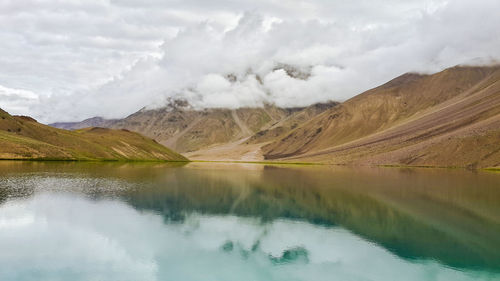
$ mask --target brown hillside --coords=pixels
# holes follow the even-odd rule
[[[500,166],[500,140],[498,132],[500,128],[500,66],[492,67],[454,67],[433,75],[406,74],[387,83],[348,100],[341,105],[325,112],[280,139],[263,148],[266,159],[290,159],[336,163],[453,166]]]
[[[129,131],[100,128],[90,128],[74,131],[69,131],[55,128],[38,123],[34,119],[23,116],[12,116],[0,109],[0,159],[49,159],[72,160],[164,160],[183,161],[187,159],[150,139]]]
[[[265,128],[261,130],[252,136],[247,142],[247,144],[254,144],[263,143],[275,140],[281,136],[283,136],[311,119],[316,116],[329,109],[339,105],[339,103],[330,101],[330,102],[314,104],[305,108],[301,108],[284,118],[277,122],[273,124],[269,128]]]
[[[214,145],[227,143],[239,140],[243,138],[249,137],[266,125],[272,123],[283,118],[290,113],[286,110],[270,106],[266,106],[262,108],[241,108],[233,110],[227,109],[212,109],[198,110],[168,107],[152,110],[142,110],[131,115],[126,118],[114,122],[110,127],[115,128],[125,128],[145,135],[152,138],[165,145],[180,152],[185,152],[194,151]]]

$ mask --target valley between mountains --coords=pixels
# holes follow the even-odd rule
[[[109,120],[97,117],[74,123],[55,123],[50,125],[61,129],[78,130],[88,127],[99,127],[130,130],[149,137],[192,160],[223,161],[273,161],[357,165],[387,165],[485,168],[500,167],[500,66],[486,66],[482,67],[456,66],[431,75],[408,73],[341,103],[332,101],[301,108],[282,108],[271,105],[255,108],[228,109],[224,108],[194,109],[184,100],[172,100],[167,106],[156,109],[143,109],[123,119]]]

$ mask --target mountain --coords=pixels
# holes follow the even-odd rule
[[[261,161],[265,160],[261,150],[263,146],[283,136],[295,128],[301,125],[308,120],[330,108],[337,106],[338,102],[327,102],[323,103],[314,104],[308,107],[302,108],[289,108],[281,110],[286,110],[286,114],[279,118],[275,118],[262,126],[251,135],[241,137],[233,141],[221,144],[218,144],[183,154],[191,159],[206,160],[243,161]]]
[[[481,167],[500,167],[500,66],[480,67],[457,66],[432,75],[426,75],[410,73],[401,76],[385,84],[356,96],[336,107],[329,109],[261,149],[266,160],[306,161],[339,164],[365,164],[388,165]]]
[[[79,122],[60,122],[49,124],[49,126],[50,126],[62,129],[71,130],[81,129],[91,127],[108,127],[116,120],[110,119],[105,119],[101,117],[92,117]]]
[[[261,108],[242,108],[233,110],[229,109],[212,109],[196,110],[177,108],[172,109],[170,107],[152,110],[142,110],[114,123],[111,127],[116,128],[126,128],[154,138],[159,142],[179,152],[191,152],[217,144],[229,143],[247,137],[251,136],[267,124],[283,118],[289,114],[287,110],[282,109],[270,106],[266,106]]]
[[[114,130],[105,128],[93,127],[72,131],[55,128],[41,124],[32,118],[24,116],[12,116],[0,108],[0,159],[39,159],[62,160],[155,160],[186,161],[186,158],[157,143],[153,140],[126,130]]]
[[[469,167],[500,167],[500,66],[456,66],[434,74],[407,73],[373,89],[369,90],[342,103],[330,102],[317,104],[301,108],[280,108],[269,104],[261,108],[213,109],[198,110],[191,108],[187,102],[173,100],[167,107],[151,110],[143,109],[123,119],[115,120],[89,119],[81,123],[71,124],[72,128],[81,128],[95,121],[101,126],[119,129],[123,128],[146,135],[194,160],[219,160],[309,162],[333,164]],[[307,69],[300,70],[282,67],[297,79],[307,79]]]
[[[197,110],[192,108],[185,102],[173,99],[167,106],[157,109],[143,109],[123,119],[115,120],[108,120],[97,117],[74,123],[55,123],[50,125],[56,127],[74,129],[82,128],[88,125],[90,120],[99,122],[97,126],[131,130],[152,138],[164,145],[184,154],[190,159],[201,160],[263,160],[260,150],[261,146],[297,126],[311,117],[337,104],[333,102],[318,104],[305,108],[280,108],[269,104],[259,108],[250,108],[228,109],[221,108]]]

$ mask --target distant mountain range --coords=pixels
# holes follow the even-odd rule
[[[13,116],[0,109],[0,159],[61,160],[129,160],[148,161],[153,160],[186,161],[185,157],[159,144],[153,140],[127,130],[116,130],[94,127],[71,131],[55,128],[41,124],[32,118],[24,116]]]
[[[112,124],[115,120],[111,120],[105,119],[101,117],[93,117],[80,122],[64,122],[49,124],[49,126],[62,129],[71,130],[81,129],[91,127],[107,127]]]
[[[280,108],[269,104],[261,108],[219,109],[194,110],[184,101],[176,101],[163,108],[151,110],[141,110],[123,119],[108,120],[97,117],[74,123],[55,123],[50,126],[68,129],[78,129],[91,126],[126,129],[146,135],[192,159],[258,161],[265,160],[295,162],[314,162],[334,164],[477,167],[500,167],[500,66],[475,67],[457,66],[432,75],[408,73],[341,103],[329,102],[302,108]],[[308,79],[303,74],[300,79]]]
[[[78,129],[90,126],[96,126],[119,129],[123,128],[140,133],[146,136],[153,138],[160,143],[193,159],[204,160],[243,160],[252,161],[265,159],[259,152],[262,145],[283,136],[306,121],[324,111],[337,105],[337,102],[329,102],[310,106],[306,108],[281,108],[271,105],[255,108],[223,109],[224,108],[198,110],[192,109],[187,103],[175,100],[167,106],[159,109],[149,110],[141,110],[123,119],[109,120],[98,117],[87,119],[81,122],[71,123],[55,123],[50,125],[55,127],[69,129]]]

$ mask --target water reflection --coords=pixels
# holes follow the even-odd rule
[[[457,170],[397,169],[356,169],[325,167],[281,167],[254,165],[243,167],[232,165],[206,165],[170,166],[162,164],[30,163],[0,163],[0,197],[4,202],[0,208],[1,264],[20,269],[13,272],[26,272],[25,264],[37,264],[48,275],[75,266],[82,272],[105,274],[102,279],[137,280],[156,280],[162,277],[187,280],[331,280],[333,275],[339,280],[393,280],[396,273],[406,280],[492,280],[498,277],[500,266],[500,191],[498,174],[474,173]],[[49,252],[62,247],[69,250],[49,256]],[[63,262],[54,266],[54,261]]]

